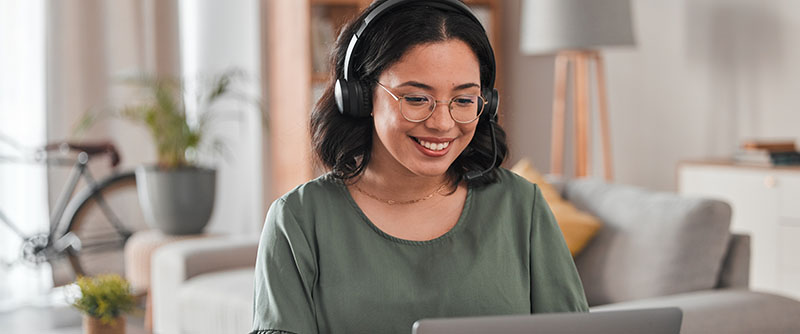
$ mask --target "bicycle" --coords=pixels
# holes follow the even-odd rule
[[[0,220],[23,240],[18,261],[38,266],[46,262],[52,264],[54,285],[58,286],[72,282],[78,276],[92,276],[104,273],[124,274],[123,247],[128,238],[135,232],[147,228],[138,204],[134,171],[116,171],[121,159],[116,147],[110,142],[87,144],[61,142],[47,145],[33,151],[32,157],[0,155],[0,163],[30,163],[51,166],[72,166],[69,175],[50,213],[49,231],[27,235],[0,209]],[[97,181],[89,170],[90,159],[103,154],[110,158],[111,173]],[[22,152],[26,149],[0,134],[0,140]],[[83,187],[78,187],[82,180]]]

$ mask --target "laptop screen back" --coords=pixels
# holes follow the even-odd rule
[[[588,313],[551,313],[527,315],[497,316],[458,318],[426,319],[417,321],[413,327],[413,334],[446,334],[457,333],[462,334],[493,333],[502,334],[587,333],[620,333],[679,334],[682,321],[682,311],[678,308],[655,308],[648,309],[617,311],[600,311]]]

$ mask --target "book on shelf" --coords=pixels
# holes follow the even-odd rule
[[[742,142],[741,146],[742,150],[765,150],[769,152],[795,152],[797,151],[794,140],[787,139],[781,140],[762,140],[754,139]]]
[[[745,164],[767,166],[787,166],[796,165],[800,166],[800,154],[795,145],[795,140],[791,139],[750,139],[742,142],[739,150],[733,156],[733,160],[738,163]]]
[[[733,154],[733,160],[738,163],[765,166],[800,166],[800,152],[794,151],[772,151],[765,149],[742,149]]]

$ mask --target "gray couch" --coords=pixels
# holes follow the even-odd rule
[[[659,193],[590,179],[554,183],[561,189],[563,196],[580,208],[593,214],[604,222],[604,227],[575,260],[592,310],[608,310],[676,306],[685,312],[681,333],[800,333],[800,302],[776,295],[748,290],[750,245],[748,236],[729,233],[731,210],[727,204],[715,200],[683,197],[670,193]],[[253,274],[258,238],[252,237],[187,240],[165,246],[155,253],[153,260],[152,283],[154,332],[159,334],[188,333],[247,333],[252,321]]]

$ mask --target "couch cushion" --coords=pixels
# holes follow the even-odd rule
[[[579,254],[602,226],[601,222],[596,218],[584,212],[580,211],[567,201],[561,197],[561,192],[546,181],[545,177],[540,174],[527,159],[522,159],[510,169],[530,182],[538,185],[556,220],[561,230],[572,256]]]
[[[233,270],[222,271],[199,275],[188,280],[181,288],[179,292],[179,320],[180,328],[186,333],[198,334],[207,333],[246,333],[251,331],[253,321],[254,271],[251,267]]]
[[[604,227],[576,259],[576,264],[582,279],[589,304],[596,305],[714,288],[717,282],[730,235],[729,229],[731,210],[729,205],[721,201],[691,197],[685,197],[672,193],[660,193],[623,185],[605,183],[599,180],[585,179],[567,182],[565,196],[578,207],[591,213],[603,221]]]
[[[744,290],[722,289],[720,290],[707,290],[662,297],[624,302],[593,307],[590,311],[604,311],[647,308],[668,307],[679,307],[683,312],[683,321],[680,334],[731,333],[800,333],[800,302],[781,296]]]

